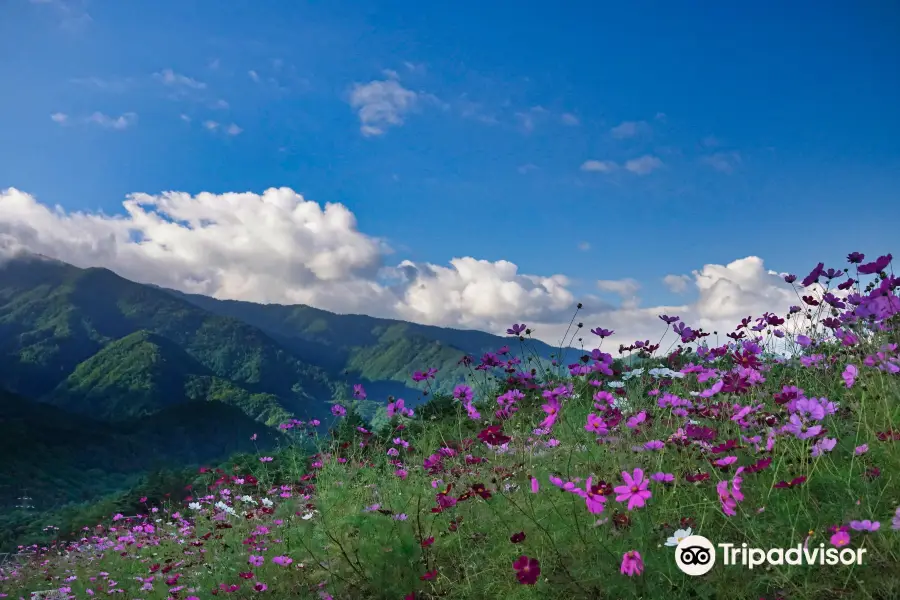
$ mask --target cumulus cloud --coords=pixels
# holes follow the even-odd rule
[[[228,135],[233,136],[239,135],[244,130],[235,123],[231,123],[225,130]]]
[[[645,155],[625,162],[625,169],[638,175],[645,175],[649,174],[663,166],[662,161],[657,157],[650,155]]]
[[[502,334],[512,322],[524,322],[533,327],[539,339],[558,344],[579,302],[585,303],[577,319],[586,325],[581,332],[590,348],[600,341],[587,330],[600,326],[617,331],[604,347],[641,339],[658,339],[665,327],[656,316],[660,314],[678,315],[690,325],[725,334],[744,317],[768,311],[784,312],[797,298],[776,273],[765,269],[761,258],[749,257],[723,265],[705,265],[682,280],[698,292],[694,303],[675,306],[642,307],[637,294],[642,285],[634,279],[600,280],[596,289],[619,298],[619,304],[591,295],[575,295],[575,284],[562,274],[544,275],[521,273],[516,264],[505,260],[490,261],[458,256],[441,265],[406,261],[388,262],[391,251],[386,242],[359,231],[355,215],[342,204],[318,204],[284,187],[261,193],[191,194],[170,191],[159,195],[133,194],[124,199],[122,215],[67,211],[38,202],[33,196],[15,189],[0,191],[0,248],[23,249],[83,267],[100,265],[132,280],[215,297],[267,303],[302,303],[341,313],[360,313],[453,327],[480,329]]]
[[[637,293],[641,287],[640,283],[631,278],[616,280],[598,280],[596,283],[598,289],[604,292],[612,293],[618,295],[621,299],[623,308],[634,308],[638,306],[640,302]]]
[[[402,125],[404,115],[415,107],[419,99],[419,94],[402,86],[396,78],[389,78],[384,80],[376,80],[363,84],[356,84],[353,88],[350,95],[350,106],[356,109],[361,125],[360,130],[364,136],[376,136],[384,134],[388,127]]]
[[[596,160],[586,160],[580,167],[582,171],[589,172],[596,172],[607,173],[615,170],[619,167],[614,161]]]
[[[560,118],[563,124],[571,126],[576,126],[580,124],[580,121],[577,116],[571,113],[563,113]]]
[[[62,125],[68,123],[68,115],[64,113],[60,112],[52,113],[50,117],[54,122]]]
[[[358,231],[354,215],[342,204],[319,205],[286,188],[268,190],[263,193],[191,194],[172,192],[159,195],[133,194],[123,202],[124,215],[116,217],[51,209],[24,192],[13,189],[0,193],[0,236],[30,251],[83,266],[104,266],[137,281],[210,296],[259,302],[302,303],[339,312],[359,312],[432,324],[505,331],[509,321],[522,318],[554,320],[570,315],[576,301],[567,279],[561,275],[541,276],[519,273],[516,264],[502,260],[493,262],[467,257],[452,258],[446,266],[405,261],[395,265],[384,264],[390,250],[384,242]],[[580,299],[597,311],[606,306],[595,299]]]
[[[670,274],[663,277],[663,282],[669,290],[675,293],[682,293],[686,291],[687,287],[691,281],[690,277],[686,275],[678,275]]]
[[[709,333],[718,331],[718,343],[712,334],[709,339],[711,344],[726,342],[725,334],[733,330],[747,316],[757,317],[767,311],[784,316],[790,305],[797,304],[797,298],[793,290],[778,273],[766,269],[762,258],[751,256],[730,262],[726,265],[708,264],[692,272],[686,288],[692,285],[697,293],[697,300],[687,304],[648,307],[628,306],[626,302],[614,309],[596,312],[585,311],[576,318],[586,326],[573,339],[571,332],[567,341],[577,346],[578,337],[584,338],[585,347],[595,347],[599,339],[588,331],[593,327],[602,327],[614,330],[615,334],[604,342],[604,348],[615,349],[621,344],[629,345],[636,340],[649,340],[656,344],[666,327],[658,315],[678,316],[691,327],[700,327]],[[554,343],[561,339],[569,323],[535,322],[534,327],[537,336]],[[670,332],[662,341],[663,350],[679,342],[678,336]],[[621,291],[631,291],[626,284]],[[790,330],[788,321],[784,329]]]

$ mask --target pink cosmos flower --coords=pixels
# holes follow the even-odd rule
[[[604,509],[604,504],[607,498],[602,494],[600,486],[592,486],[593,478],[589,477],[586,482],[584,489],[577,489],[576,493],[584,498],[588,511],[592,514],[601,514]]]
[[[272,558],[272,562],[281,566],[289,566],[294,561],[290,557],[286,556],[277,556]]]
[[[649,477],[657,482],[670,483],[674,481],[674,474],[672,474],[661,472],[656,472]]]
[[[854,384],[857,377],[859,373],[858,368],[852,364],[848,364],[842,374],[843,379],[847,388],[851,388]]]
[[[531,478],[531,492],[535,494],[537,494],[539,490],[539,482],[536,478],[532,477]]]
[[[735,510],[737,503],[736,499],[733,497],[729,488],[729,483],[727,480],[723,480],[718,483],[716,487],[722,510],[727,516],[734,516],[737,514]]]
[[[849,533],[844,530],[839,530],[831,536],[830,541],[831,544],[837,547],[843,547],[849,544],[851,539]]]
[[[621,573],[630,577],[641,574],[644,568],[644,564],[641,556],[639,552],[635,550],[624,553],[620,569]]]
[[[594,432],[598,435],[608,435],[609,430],[603,418],[591,412],[587,417],[587,423],[585,426],[585,431]]]
[[[625,485],[615,487],[614,490],[618,495],[615,501],[622,502],[628,502],[627,506],[627,510],[631,511],[635,508],[643,507],[652,494],[649,490],[649,481],[645,479],[643,471],[639,468],[635,468],[632,475],[625,471],[621,472]]]
[[[861,455],[867,452],[868,452],[869,448],[867,444],[863,444],[855,448],[854,453],[856,456]]]

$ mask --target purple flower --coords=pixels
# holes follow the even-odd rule
[[[812,456],[817,457],[825,453],[833,450],[837,442],[836,438],[824,438],[819,440],[813,445],[812,450]]]
[[[334,404],[331,409],[331,413],[335,416],[342,417],[346,415],[346,409],[339,404]]]
[[[854,384],[859,372],[857,367],[852,364],[847,364],[842,374],[843,379],[847,388],[851,388]]]
[[[855,520],[850,522],[850,526],[853,530],[860,531],[868,531],[872,532],[877,531],[880,527],[880,522],[866,519],[861,521]]]
[[[511,328],[507,329],[507,334],[519,336],[526,329],[526,325],[522,324],[514,324]]]

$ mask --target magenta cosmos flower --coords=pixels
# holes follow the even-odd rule
[[[643,507],[652,494],[649,490],[649,480],[645,479],[643,471],[639,468],[634,468],[632,475],[625,471],[621,472],[625,485],[615,487],[614,490],[618,495],[615,501],[622,502],[628,502],[627,507],[629,511],[635,508]]]
[[[644,568],[644,564],[641,556],[639,552],[634,550],[625,553],[623,556],[620,571],[621,573],[630,577],[641,574]]]
[[[528,557],[523,555],[513,562],[513,567],[516,572],[516,577],[521,584],[531,585],[535,584],[540,573],[540,567],[538,559]]]
[[[839,530],[830,537],[830,543],[834,546],[839,547],[843,547],[847,546],[850,542],[851,538],[848,532],[844,530]]]

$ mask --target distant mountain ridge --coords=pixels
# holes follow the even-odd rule
[[[180,403],[214,399],[236,406],[252,418],[271,424],[287,418],[321,418],[328,415],[328,402],[350,398],[352,383],[363,382],[372,400],[384,403],[390,394],[414,402],[420,391],[411,387],[410,375],[417,370],[440,369],[436,389],[445,391],[464,379],[469,370],[458,362],[464,354],[478,356],[506,345],[517,346],[518,340],[477,331],[458,330],[359,315],[341,315],[303,305],[268,305],[210,298],[132,282],[104,268],[83,269],[55,260],[29,256],[0,262],[0,386],[23,396],[48,402],[59,408],[108,420],[121,420],[144,416]],[[537,340],[527,342],[537,361],[547,361],[557,350]]]

